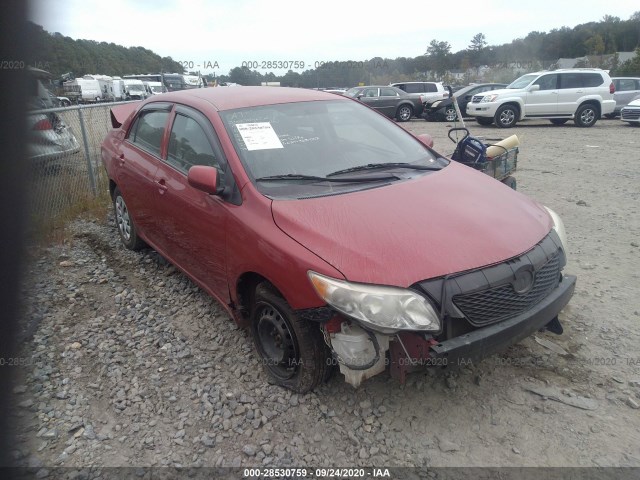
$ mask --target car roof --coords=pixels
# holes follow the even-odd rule
[[[156,101],[173,101],[188,104],[191,97],[203,100],[211,104],[216,110],[221,111],[248,107],[297,102],[329,100],[343,100],[343,98],[330,93],[302,88],[249,86],[233,87],[218,87],[198,88],[165,93]],[[344,98],[345,102],[349,100]]]

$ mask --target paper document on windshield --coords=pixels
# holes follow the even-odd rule
[[[269,122],[259,122],[257,123],[248,123],[236,124],[236,127],[249,151],[268,149],[284,148],[280,140]]]

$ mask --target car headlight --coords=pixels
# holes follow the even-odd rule
[[[498,97],[498,94],[490,94],[492,95],[488,95],[484,96],[480,103],[486,103],[495,101]]]
[[[335,309],[373,329],[386,333],[402,330],[440,331],[441,326],[438,314],[426,298],[408,289],[387,286],[353,283],[324,276],[309,270],[308,275],[311,282],[320,297]]]
[[[552,219],[553,223],[553,228],[556,232],[561,241],[564,252],[566,257],[567,253],[568,242],[565,229],[564,224],[560,216],[556,212],[545,206],[545,208],[548,212]]]
[[[430,105],[431,108],[435,108],[439,106],[442,102],[443,101],[439,100],[434,102]]]

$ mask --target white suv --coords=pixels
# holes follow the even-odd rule
[[[518,121],[527,118],[546,118],[556,125],[562,125],[572,118],[578,127],[592,127],[601,116],[613,113],[616,103],[612,96],[615,90],[612,80],[605,71],[598,69],[563,69],[552,71],[546,71],[527,74],[517,79],[504,89],[485,92],[474,96],[467,106],[467,114],[476,118],[477,122],[483,125],[494,123],[501,128],[512,128]]]

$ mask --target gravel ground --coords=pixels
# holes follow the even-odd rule
[[[497,139],[516,133],[521,140],[517,189],[556,210],[565,220],[570,246],[567,272],[579,275],[575,297],[561,315],[566,334],[537,333],[504,353],[456,370],[428,370],[410,375],[407,384],[401,387],[385,373],[365,382],[358,390],[346,384],[338,373],[313,393],[300,396],[270,384],[257,361],[249,335],[231,321],[221,307],[153,251],[129,252],[120,245],[111,213],[100,220],[77,220],[70,228],[68,242],[36,251],[30,263],[24,288],[25,314],[22,326],[22,352],[16,368],[15,405],[10,414],[15,420],[14,460],[44,478],[54,466],[441,466],[640,466],[640,438],[639,261],[640,131],[617,121],[602,120],[594,128],[553,127],[547,122],[526,122],[509,131],[468,123],[474,134]],[[413,120],[402,126],[415,133],[431,132],[437,149],[448,154],[454,146],[446,137],[447,124]]]

